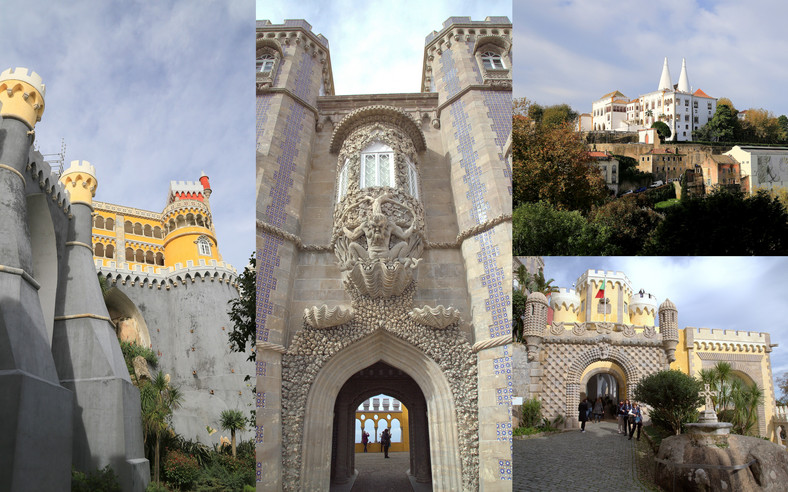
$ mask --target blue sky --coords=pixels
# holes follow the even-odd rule
[[[788,76],[788,37],[783,35],[788,14],[788,3],[780,0],[706,0],[676,0],[619,2],[614,0],[569,0],[557,2],[544,2],[536,0],[513,0],[515,33],[514,96],[527,98],[542,105],[567,103],[580,112],[591,112],[591,102],[616,89],[631,98],[657,90],[664,58],[668,57],[670,73],[675,85],[681,70],[682,58],[686,58],[690,85],[714,97],[729,97],[737,109],[764,108],[777,115],[788,114],[788,93],[784,90]]]
[[[490,16],[512,16],[512,4],[511,0],[469,1],[422,1],[406,0],[395,2],[375,2],[356,0],[337,0],[327,1],[311,0],[295,2],[280,0],[257,0],[256,18],[280,24],[286,19],[303,19],[310,23],[314,33],[324,35],[328,40],[336,95],[420,92],[424,39],[433,31],[440,31],[445,20],[452,16],[468,16],[475,21]]]
[[[582,273],[589,269],[621,271],[630,279],[634,292],[642,289],[656,296],[660,304],[668,297],[677,307],[680,328],[693,327],[764,332],[770,333],[772,344],[779,344],[771,353],[772,370],[775,377],[788,371],[788,264],[788,257],[545,257],[545,277],[554,279],[553,286],[571,288]]]
[[[36,129],[36,144],[43,154],[60,152],[62,137],[66,145],[66,167],[71,160],[86,160],[95,166],[99,185],[95,199],[159,212],[164,208],[170,180],[198,180],[203,169],[210,178],[212,189],[211,204],[219,248],[225,260],[242,269],[254,249],[255,152],[254,77],[254,4],[252,0],[148,1],[115,1],[81,0],[69,2],[19,1],[3,1],[3,14],[0,18],[0,44],[4,56],[0,71],[17,66],[35,69],[47,86],[44,114]]]

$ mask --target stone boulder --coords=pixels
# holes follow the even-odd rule
[[[682,465],[697,464],[720,466],[732,466],[745,464],[755,460],[751,466],[736,470],[726,470],[700,466],[692,467],[671,465],[657,462],[655,479],[658,484],[666,490],[687,491],[785,491],[788,483],[788,452],[776,444],[759,438],[736,435],[729,435],[727,446],[723,443],[717,446],[700,446],[693,444],[689,435],[683,434],[665,439],[661,443],[657,459]]]

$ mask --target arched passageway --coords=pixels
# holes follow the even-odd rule
[[[324,457],[332,455],[334,434],[341,435],[349,443],[345,453],[352,453],[353,437],[353,411],[371,392],[360,392],[356,398],[339,398],[340,392],[348,381],[357,373],[381,361],[393,369],[404,368],[421,393],[418,399],[412,394],[404,395],[401,388],[382,391],[402,399],[411,412],[424,415],[422,439],[430,441],[425,459],[415,459],[418,463],[427,464],[430,471],[433,490],[440,491],[460,490],[462,486],[462,464],[460,459],[456,411],[450,385],[439,366],[416,347],[384,330],[378,331],[349,346],[330,359],[321,369],[310,388],[306,403],[302,443],[301,488],[305,490],[329,490],[332,466]],[[337,401],[349,401],[345,417],[336,423],[345,422],[346,430],[334,429],[334,411]],[[348,473],[349,458],[340,464],[341,456],[337,453],[335,476]],[[427,410],[416,410],[420,402]],[[419,476],[420,470],[411,470],[414,475]],[[382,388],[378,387],[373,393],[380,393]]]
[[[393,396],[409,409],[410,423],[408,432],[410,444],[409,470],[402,470],[400,479],[405,479],[406,471],[422,484],[431,482],[430,449],[426,399],[418,384],[407,373],[384,362],[379,361],[351,376],[341,388],[335,402],[332,445],[331,476],[332,485],[346,483],[353,478],[355,471],[355,413],[360,404],[369,397],[383,393]],[[380,412],[376,420],[378,433],[388,426],[387,412]],[[399,474],[399,470],[391,470],[394,475]]]

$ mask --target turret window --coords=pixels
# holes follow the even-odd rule
[[[483,65],[485,69],[505,69],[502,59],[501,55],[494,52],[489,51],[482,53],[481,58]]]
[[[348,161],[346,161],[341,170],[339,174],[338,181],[338,186],[337,201],[341,201],[343,197],[347,194],[348,182],[348,167],[349,169]]]
[[[267,75],[269,75],[273,70],[276,59],[274,55],[270,54],[264,54],[257,59],[257,71]]]
[[[360,188],[364,188],[376,186],[394,186],[394,171],[395,167],[393,150],[386,145],[379,142],[374,142],[361,153],[361,179]]]
[[[199,255],[207,256],[211,256],[211,244],[209,240],[203,236],[197,240],[198,251]]]
[[[418,174],[414,164],[408,161],[406,169],[407,169],[407,190],[408,194],[417,199],[419,198],[418,193]]]

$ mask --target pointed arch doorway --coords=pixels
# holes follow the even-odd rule
[[[351,480],[355,472],[355,413],[360,404],[370,397],[382,393],[393,396],[409,410],[409,424],[408,429],[410,446],[409,457],[410,466],[408,473],[419,483],[431,483],[430,444],[426,401],[423,393],[414,379],[405,372],[381,361],[379,361],[353,374],[345,383],[335,399],[332,444],[331,477],[332,484],[343,484]],[[377,412],[378,434],[387,426],[387,411]]]
[[[428,457],[433,491],[462,490],[462,463],[460,459],[457,414],[451,388],[446,377],[439,366],[419,349],[385,330],[378,331],[350,345],[331,358],[319,371],[307,395],[302,441],[301,488],[305,490],[329,490],[331,481],[331,462],[325,458],[332,455],[334,428],[334,409],[341,389],[353,375],[379,362],[383,362],[395,369],[403,369],[415,382],[422,394],[426,408],[425,428],[424,437],[429,440]],[[353,429],[352,422],[348,422],[349,432],[346,430],[352,451]],[[356,401],[356,407],[348,408],[349,416],[363,399]],[[386,390],[396,396],[400,393]]]

